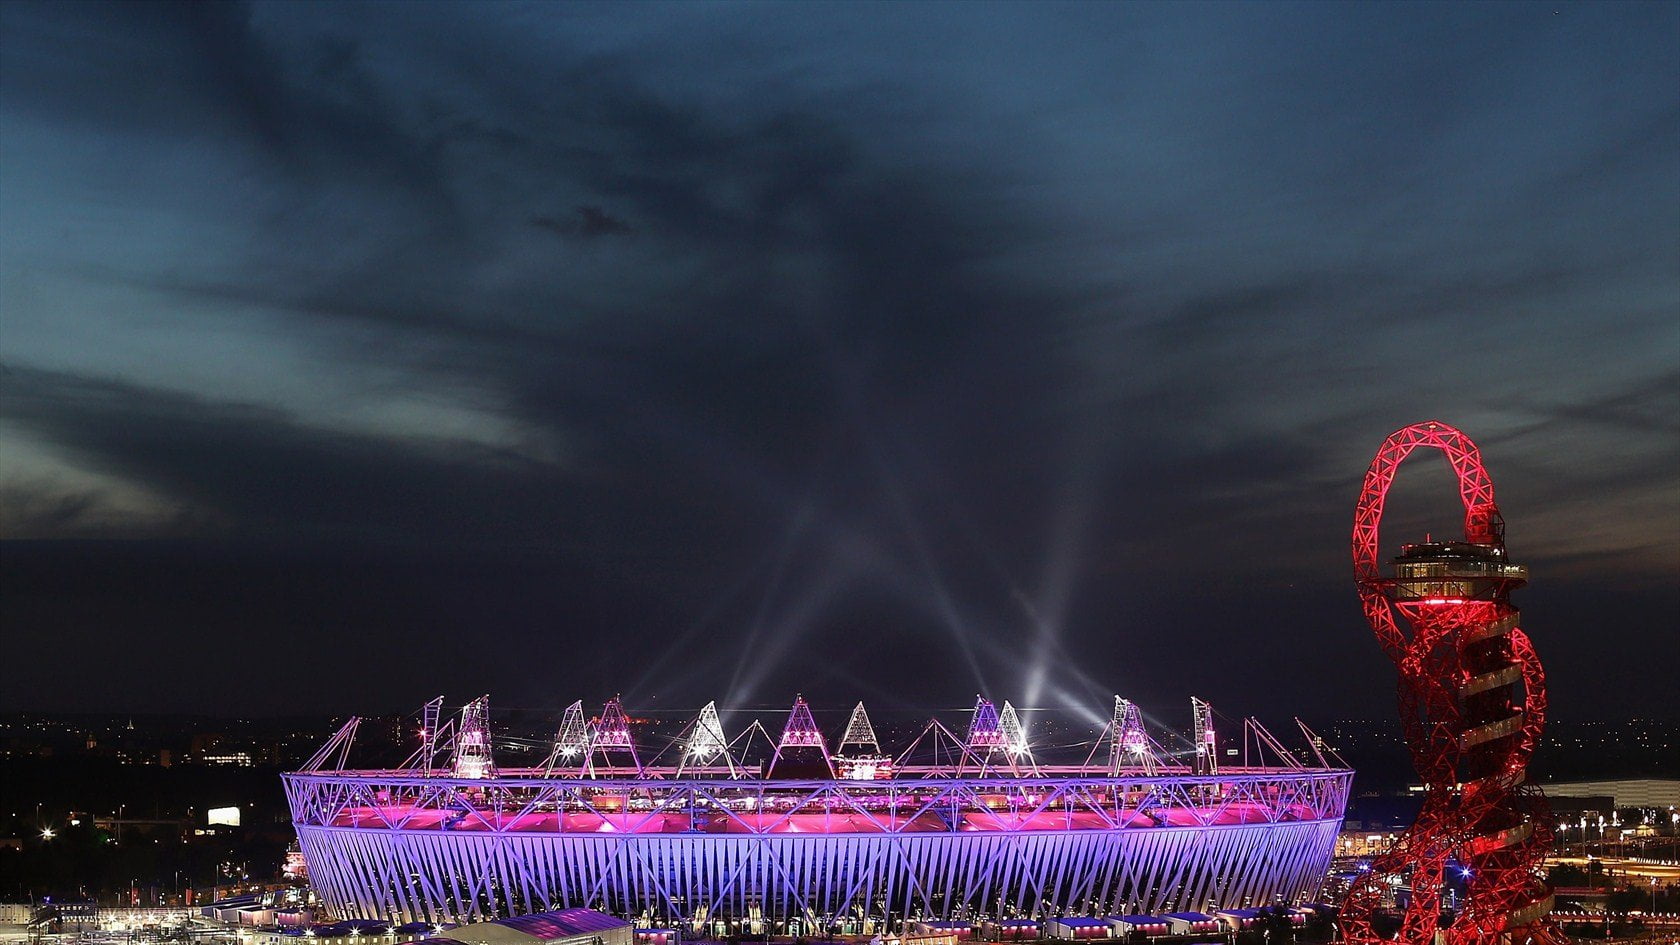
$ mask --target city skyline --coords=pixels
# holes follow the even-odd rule
[[[1533,576],[1515,600],[1551,677],[1555,713],[1580,719],[1673,713],[1664,659],[1680,607],[1680,6],[1501,5],[1025,7],[665,6],[423,7],[10,4],[0,12],[0,539],[0,625],[12,660],[38,668],[0,690],[0,710],[370,713],[447,692],[554,710],[607,685],[635,704],[865,700],[882,708],[961,705],[978,690],[1025,705],[1098,706],[1114,692],[1148,705],[1219,691],[1230,715],[1387,717],[1394,672],[1364,628],[1347,550],[1349,520],[1370,453],[1395,428],[1436,417],[1471,435],[1498,483],[1512,554]],[[1451,475],[1434,456],[1399,477],[1384,549],[1460,526]]]

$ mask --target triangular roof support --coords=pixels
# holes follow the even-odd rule
[[[893,765],[901,771],[911,767],[937,769],[942,766],[954,765],[960,770],[970,761],[983,768],[983,761],[972,753],[960,739],[936,718],[930,720],[924,728],[916,737],[894,760]],[[911,765],[924,739],[930,741],[930,765]],[[929,773],[922,776],[931,777],[938,775]],[[949,761],[941,760],[947,756],[954,760]]]
[[[728,749],[728,745],[714,700],[706,704],[694,721],[690,723],[678,763],[677,775],[681,777],[686,768],[708,766],[721,754],[732,778],[739,777],[740,773]]]
[[[342,770],[345,766],[348,751],[361,721],[360,717],[353,716],[298,770],[306,772],[321,770],[321,766],[337,751],[336,770]]]
[[[583,713],[582,700],[577,700],[567,707],[555,735],[553,748],[545,769],[545,774],[551,773],[556,769],[571,769],[571,773],[580,774],[588,767],[589,761],[591,734]]]
[[[999,726],[1004,738],[1003,750],[1009,762],[1012,774],[1020,774],[1019,769],[1023,761],[1028,769],[1037,774],[1037,769],[1025,731],[1015,708],[1006,699],[999,715]]]
[[[628,753],[631,765],[639,777],[643,771],[630,729],[628,717],[624,711],[620,697],[616,696],[605,703],[600,718],[594,726],[590,747],[591,775],[595,756],[599,755],[606,768],[614,767],[610,752]]]
[[[966,751],[979,761],[981,776],[994,767],[994,758],[1001,756],[1012,775],[1019,775],[1023,759],[1029,768],[1035,768],[1017,712],[1009,702],[1005,701],[1001,712],[990,700],[977,696],[968,732],[964,744]]]
[[[1295,720],[1319,762],[1321,767],[1328,768],[1339,767],[1346,768],[1350,766],[1326,741],[1310,728],[1297,716]]]
[[[728,749],[745,776],[755,768],[762,773],[765,754],[774,755],[776,742],[761,722],[756,718],[729,742]],[[752,759],[756,757],[760,759],[755,766]]]
[[[456,733],[452,763],[452,773],[456,778],[478,779],[495,777],[496,772],[493,760],[488,718],[489,708],[489,695],[484,695],[463,706],[460,723]]]
[[[788,749],[815,749],[819,752],[831,779],[834,775],[832,760],[827,751],[825,741],[811,714],[810,708],[801,695],[797,695],[777,747],[765,776],[772,777],[776,764]]]
[[[1111,743],[1109,768],[1111,775],[1118,776],[1122,769],[1129,767],[1140,768],[1146,776],[1155,776],[1159,771],[1160,763],[1153,750],[1152,740],[1144,727],[1139,708],[1133,703],[1116,695],[1112,720],[1110,724]]]
[[[1306,767],[1297,758],[1256,719],[1251,717],[1245,720],[1245,736],[1244,740],[1245,758],[1249,736],[1253,737],[1256,747],[1256,754],[1261,764],[1264,764],[1264,752],[1270,749],[1282,765],[1297,770]]]
[[[846,755],[849,746],[862,749],[862,754],[875,755],[881,754],[879,743],[865,708],[864,703],[860,701],[854,708],[843,736],[836,748],[836,754]]]
[[[978,752],[1004,748],[1006,743],[997,710],[993,703],[981,696],[977,696],[965,744],[972,751]]]

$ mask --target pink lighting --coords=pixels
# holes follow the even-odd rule
[[[718,920],[758,922],[810,915],[921,916],[932,923],[1007,908],[1030,913],[1058,903],[1091,901],[1111,910],[1140,899],[1153,911],[1204,903],[1211,894],[1295,898],[1312,894],[1328,867],[1352,775],[1343,768],[1286,765],[1230,769],[1214,777],[1160,749],[1133,705],[1117,699],[1116,724],[1104,730],[1085,765],[1034,762],[1027,730],[1009,703],[979,699],[963,739],[935,719],[897,758],[883,750],[861,704],[853,709],[831,757],[813,707],[797,697],[776,740],[760,739],[771,759],[747,762],[741,754],[745,734],[732,734],[712,702],[643,763],[632,721],[619,700],[611,700],[591,727],[574,701],[554,732],[554,747],[541,766],[509,768],[494,763],[495,732],[485,698],[430,731],[410,763],[388,771],[347,767],[354,719],[299,771],[283,775],[298,841],[329,910],[338,915],[448,923],[522,911],[526,902],[601,908],[674,926]],[[1198,722],[1197,747],[1215,746],[1209,714]],[[1000,936],[1037,936],[1034,926],[999,926]],[[435,749],[452,762],[435,768],[427,760]]]

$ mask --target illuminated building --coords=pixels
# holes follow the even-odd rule
[[[897,757],[883,753],[865,711],[855,708],[834,756],[803,699],[796,701],[767,765],[748,763],[725,736],[714,704],[706,706],[662,752],[639,752],[630,721],[616,699],[589,725],[569,708],[543,766],[513,769],[491,760],[487,702],[480,698],[448,722],[429,703],[421,748],[398,769],[372,770],[346,766],[357,723],[353,719],[300,770],[282,776],[312,883],[337,917],[449,923],[577,906],[706,930],[880,928],[883,922],[1044,918],[1077,914],[1154,913],[1302,901],[1315,895],[1331,861],[1353,773],[1342,766],[1301,763],[1252,721],[1252,731],[1276,747],[1276,765],[1218,766],[1190,749],[1188,765],[1160,749],[1132,704],[1116,699],[1114,718],[1084,764],[1044,764],[1035,759],[1015,708],[978,700],[965,738],[935,720]],[[1212,751],[1211,716],[1198,710],[1198,745]]]

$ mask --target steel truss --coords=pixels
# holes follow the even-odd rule
[[[1352,775],[1346,770],[1234,772],[1218,777],[947,778],[873,782],[739,780],[553,779],[537,769],[480,780],[416,776],[415,771],[301,772],[282,776],[312,880],[335,915],[448,922],[577,905],[680,922],[702,916],[746,916],[754,909],[769,917],[914,916],[1199,908],[1300,900],[1315,894],[1328,867]]]
[[[1409,882],[1411,893],[1399,939],[1414,945],[1486,945],[1566,942],[1549,917],[1553,896],[1538,872],[1550,839],[1546,802],[1524,778],[1543,724],[1546,704],[1543,672],[1507,593],[1523,581],[1514,565],[1473,581],[1411,581],[1404,596],[1380,571],[1378,537],[1386,497],[1401,463],[1418,447],[1442,451],[1457,476],[1464,513],[1465,543],[1483,549],[1494,561],[1504,561],[1504,523],[1494,499],[1493,483],[1472,440],[1451,426],[1432,420],[1400,429],[1385,440],[1366,474],[1354,521],[1353,560],[1361,604],[1380,645],[1398,668],[1401,715],[1413,761],[1429,792],[1415,824],[1354,886],[1342,910],[1343,931],[1349,942],[1380,942],[1371,921],[1392,881]],[[1442,916],[1441,890],[1449,863],[1457,863],[1468,888],[1457,917]]]

